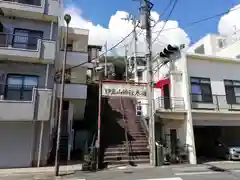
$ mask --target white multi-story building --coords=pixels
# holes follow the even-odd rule
[[[156,140],[166,142],[169,153],[173,152],[172,146],[176,140],[181,144],[187,146],[190,163],[196,164],[196,151],[199,155],[199,147],[211,150],[213,142],[219,139],[228,144],[235,144],[235,146],[240,146],[239,136],[240,124],[240,107],[239,103],[240,81],[239,71],[240,67],[240,63],[238,59],[234,58],[228,58],[203,54],[189,54],[181,53],[181,57],[175,61],[173,68],[170,72],[168,66],[158,69],[154,76],[156,84],[154,92],[154,108],[156,115],[156,134],[160,134]],[[207,127],[211,127],[211,131],[213,132],[214,127],[218,129],[218,133],[212,134],[208,133]],[[201,142],[205,139],[205,144]],[[156,66],[156,60],[153,65]]]
[[[197,42],[190,47],[188,51],[191,53],[201,54],[212,55],[221,56],[223,57],[240,58],[239,48],[240,44],[240,38],[239,33],[238,33],[227,36],[223,36],[215,34],[209,34],[205,36]]]
[[[15,167],[26,167],[46,164],[53,146],[53,141],[56,131],[56,125],[60,91],[59,84],[54,82],[55,72],[61,69],[61,65],[64,58],[64,40],[66,28],[62,27],[63,21],[63,2],[52,0],[40,0],[20,1],[2,0],[0,3],[0,10],[1,14],[0,21],[0,95],[0,141],[1,145],[0,152],[0,168]],[[64,97],[63,114],[63,125],[69,124],[69,129],[62,129],[63,135],[67,132],[69,140],[75,138],[72,132],[72,125],[73,121],[79,121],[83,119],[87,94],[86,75],[87,69],[92,67],[92,63],[86,63],[89,59],[89,55],[94,49],[98,51],[98,48],[88,48],[88,30],[73,28],[69,28],[68,42],[67,47],[68,48],[66,65],[69,70],[70,79],[66,81]],[[72,144],[74,141],[66,141]],[[76,66],[82,63],[84,65]]]
[[[134,77],[135,73],[134,62],[134,57],[130,57],[128,61],[129,61],[128,65],[128,69],[131,71],[132,77],[131,76],[130,80],[134,80],[138,82],[141,82],[143,79],[143,72],[146,67],[146,61],[144,56],[137,56],[136,58],[137,62],[137,66],[136,71],[137,69],[137,77]]]

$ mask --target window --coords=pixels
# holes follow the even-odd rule
[[[37,48],[38,39],[42,39],[43,35],[43,32],[41,31],[36,31],[24,29],[14,29],[14,35],[12,45],[15,48],[29,49],[36,50]]]
[[[199,46],[199,47],[195,49],[195,53],[198,54],[205,54],[205,50],[204,45],[203,45]]]
[[[140,81],[141,79],[142,81],[143,76],[143,72],[141,71],[137,71],[137,75]]]
[[[90,48],[88,48],[88,62],[92,62],[92,49]]]
[[[11,100],[19,100],[28,101],[32,100],[32,91],[34,87],[37,87],[38,83],[38,77],[36,76],[20,75],[16,75],[12,74],[7,76],[7,85],[5,91],[5,93],[6,99]]]
[[[73,44],[71,43],[72,44],[67,44],[67,51],[71,51],[69,52],[73,51]]]
[[[218,44],[219,48],[224,48],[226,43],[226,40],[224,39],[218,39]]]
[[[230,104],[240,104],[240,81],[228,80],[224,80],[226,95],[226,99],[229,105]]]
[[[240,54],[235,57],[238,59],[240,59]]]
[[[191,77],[191,87],[192,101],[195,102],[205,102],[212,103],[213,101],[211,89],[211,85],[210,80],[209,78],[195,78]]]

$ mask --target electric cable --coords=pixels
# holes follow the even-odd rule
[[[189,27],[194,25],[211,19],[227,14],[227,13],[235,11],[240,9],[240,7],[232,9],[231,9],[227,11],[213,15],[209,17],[204,18],[196,21],[194,21],[190,23],[185,25],[184,28]],[[116,47],[124,41],[132,34],[134,30],[130,32],[130,33],[117,43],[105,52],[104,52],[98,56],[100,57],[102,56]],[[166,29],[162,28],[161,30],[153,32],[151,33],[158,33],[158,37],[153,40],[156,41],[161,32],[166,31],[177,29],[179,29],[179,27],[175,28],[170,28]],[[88,63],[90,62],[89,61],[67,68],[66,69],[66,70],[70,70],[70,69],[78,67]],[[175,7],[177,2],[176,1],[178,0],[176,0],[174,4],[175,4],[172,8],[172,9],[168,16],[170,17]],[[99,57],[96,57],[92,59],[90,60],[94,60],[98,58]],[[165,21],[165,25],[166,23],[168,21]],[[166,44],[162,42],[160,42],[163,44]],[[133,27],[135,28],[138,26]],[[157,24],[157,23],[158,22],[154,23]],[[58,70],[57,74],[59,72]]]
[[[170,12],[167,17],[161,29],[161,31],[160,29],[156,37],[155,38],[152,42],[153,45],[156,40],[157,40],[161,33],[164,29],[167,23],[167,22],[172,14],[177,4],[178,0],[175,0],[173,5],[170,11]]]
[[[184,28],[189,27],[202,22],[218,17],[226,14],[230,12],[232,12],[240,9],[240,7],[232,9],[231,9],[227,11],[213,15],[209,17],[204,18],[196,21],[194,21],[185,25],[185,26],[182,27]],[[175,28],[169,28],[161,31],[167,31],[177,29],[179,29],[179,27]],[[154,33],[160,33],[158,32],[162,30],[157,31],[153,32]]]
[[[101,54],[97,57],[91,59],[91,61],[92,61],[103,56],[104,55],[108,52],[112,50],[122,43],[123,42],[133,33],[136,28],[138,24],[137,24],[131,32],[123,38],[117,43],[107,50]],[[89,60],[88,61],[81,63],[77,65],[73,66],[70,67],[65,69],[65,71],[68,71],[74,68],[76,68],[88,63],[90,63]],[[62,70],[60,70],[56,72],[56,76],[62,72]]]

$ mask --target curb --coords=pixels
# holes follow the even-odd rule
[[[16,175],[31,174],[29,175],[36,174],[45,174],[50,175],[48,174],[52,175],[50,174],[54,175],[54,170],[50,170],[52,169],[48,170],[44,170],[28,171],[4,171],[6,170],[2,171],[0,169],[0,175]],[[69,174],[75,174],[76,170],[60,170],[60,172],[59,170],[60,174],[68,175]]]

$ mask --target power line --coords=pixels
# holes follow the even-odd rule
[[[171,5],[172,4],[172,0],[170,0],[168,4],[161,14],[160,13],[160,18],[164,15],[167,10]],[[157,25],[159,21],[156,21],[154,25],[151,27],[153,28]]]
[[[156,37],[152,42],[153,45],[154,43],[158,38],[161,33],[164,29],[166,25],[168,20],[172,14],[175,8],[178,1],[179,0],[175,0],[171,10],[168,16],[167,16],[166,20],[163,25],[161,29],[158,33]]]
[[[213,15],[209,17],[204,18],[190,23],[186,25],[185,24],[185,28],[188,27],[189,27],[202,22],[215,18],[236,10],[240,9],[240,7],[232,9],[231,9],[227,11]],[[104,52],[98,56],[100,57],[104,55],[104,54],[110,51],[115,48],[124,41],[132,34],[134,30],[132,31],[120,41],[105,52]],[[173,28],[164,29],[164,26],[161,30],[153,32],[151,33],[159,33],[157,37],[157,38],[155,38],[153,42],[157,40],[157,39],[161,32],[177,29],[179,29],[179,27]],[[78,67],[83,65],[89,63],[88,61],[71,67],[66,69],[66,70],[70,70],[70,69]],[[172,13],[176,5],[177,1],[178,0],[175,0],[175,1],[170,13],[169,14],[167,19],[171,16]],[[171,2],[173,0],[171,0],[165,11],[167,10],[172,3]],[[92,59],[90,60],[94,60],[98,58],[99,57],[96,57]],[[157,22],[152,26],[155,27],[158,22]],[[139,34],[140,36],[142,32],[140,30]],[[166,19],[165,24],[166,25],[167,20]],[[166,44],[162,42],[160,42],[163,44]],[[165,13],[160,14],[162,15]],[[136,28],[135,26],[134,28]],[[61,70],[60,71],[61,73]]]
[[[226,14],[230,12],[235,11],[239,9],[240,9],[240,7],[232,9],[231,9],[227,11],[213,15],[209,17],[204,18],[196,21],[194,21],[190,23],[185,25],[184,28],[189,27],[202,22],[218,17]],[[159,31],[167,31],[177,29],[179,29],[179,27],[175,28],[170,28],[163,30],[161,30],[153,32],[154,33],[159,33]]]
[[[163,16],[172,3],[172,0],[170,0],[168,4],[161,14],[160,13],[160,17]],[[138,36],[142,35],[143,31],[143,29],[142,29],[138,32]],[[152,29],[160,22],[158,21],[156,21],[154,25],[153,24]]]
[[[230,12],[235,11],[240,9],[240,7],[232,9],[231,9],[227,11],[217,14],[213,15],[209,17],[204,18],[190,23],[185,26],[185,28],[188,27],[192,26],[199,23],[209,20],[216,17],[221,16]],[[178,28],[172,28],[164,29],[162,28],[161,30],[153,32],[151,33],[159,33],[157,37],[159,37],[160,33],[164,31],[175,30],[173,29],[178,29],[181,27],[176,27]],[[162,42],[159,40],[157,39],[159,38],[155,38],[158,42],[164,45],[168,45],[166,43]],[[237,32],[240,31],[239,29],[238,31],[235,32]]]
[[[168,4],[160,15],[161,18],[166,12],[171,5],[173,1],[174,0],[170,0]],[[142,28],[138,33],[137,37],[138,35],[138,37],[141,36],[144,31],[143,30]],[[151,28],[153,29],[159,22],[160,21],[156,21],[155,23]],[[161,43],[165,45],[167,44]]]
[[[107,53],[108,52],[114,49],[115,48],[129,37],[134,31],[138,27],[139,23],[138,23],[131,32],[116,44],[109,49],[105,52],[104,52],[98,56],[100,57]],[[83,65],[88,63],[89,61],[85,62],[84,62],[80,64],[76,65],[66,69],[67,70],[69,70]],[[172,0],[170,0],[170,1],[167,7],[166,7],[161,15],[162,16],[166,11],[172,3]],[[138,32],[137,36],[138,36],[142,35],[143,31],[142,29]],[[91,61],[97,59],[98,57],[94,57],[96,58],[91,59]],[[156,22],[153,27],[157,25],[156,24],[159,22]]]
[[[218,17],[226,14],[230,12],[235,11],[240,9],[240,7],[232,9],[231,9],[227,11],[213,15],[209,17],[208,17],[195,21],[192,22],[183,27],[184,28],[189,27],[202,22]],[[155,39],[156,40],[157,40],[161,32],[166,31],[177,29],[181,28],[179,27],[175,28],[171,28],[165,29],[162,28],[161,30],[153,32],[151,33],[158,33],[158,34]],[[167,44],[160,41],[157,41],[162,44],[167,45]],[[165,25],[166,23],[168,21],[165,21]]]
[[[137,26],[135,26],[133,30],[126,36],[121,40],[110,48],[101,54],[97,57],[91,59],[91,61],[92,61],[104,55],[108,52],[114,49],[115,48],[128,38],[134,31]],[[65,69],[67,71],[71,70],[71,69],[79,67],[85,64],[89,63],[89,61],[87,61],[82,63],[81,63],[77,65],[73,66],[70,67]],[[56,73],[56,74],[62,71],[63,70],[61,70]]]

